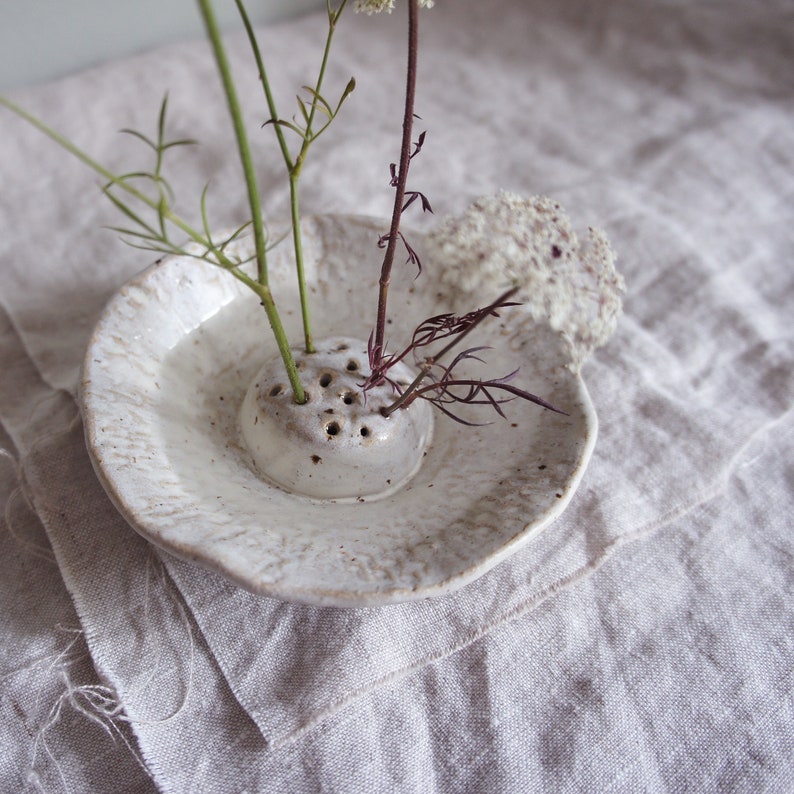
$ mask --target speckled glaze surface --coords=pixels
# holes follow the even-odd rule
[[[295,402],[285,375],[285,368],[279,354],[268,360],[254,378],[245,396],[240,413],[241,436],[251,455],[255,468],[268,480],[295,494],[320,499],[363,501],[386,496],[404,487],[420,467],[432,437],[433,418],[430,404],[425,400],[385,418],[380,412],[394,401],[396,393],[390,384],[384,383],[369,389],[365,395],[359,387],[368,371],[367,342],[347,337],[337,336],[315,341],[315,352],[307,355],[301,348],[293,351],[307,400],[302,406]],[[400,362],[390,372],[390,377],[405,388],[417,374]]]
[[[464,416],[491,424],[468,428],[439,415],[421,466],[404,487],[376,499],[315,499],[296,495],[262,480],[239,433],[238,412],[252,380],[276,347],[255,296],[227,274],[190,258],[167,258],[126,284],[109,303],[88,346],[81,386],[81,401],[87,444],[96,472],[113,502],[133,528],[168,552],[218,571],[252,592],[315,605],[373,606],[445,594],[475,579],[524,544],[563,511],[580,481],[595,442],[597,420],[581,377],[570,370],[564,345],[555,333],[526,319],[507,315],[480,325],[476,345],[490,345],[487,370],[473,362],[471,376],[505,374],[521,366],[516,383],[568,412],[564,417],[517,400],[505,406],[507,421],[471,406]],[[341,335],[365,340],[370,332],[380,255],[376,242],[384,223],[360,217],[320,216],[303,222],[316,338]],[[390,298],[394,320],[389,335],[397,347],[424,318],[450,310],[452,299],[434,279],[431,262],[419,282],[406,273],[395,274]],[[291,338],[300,339],[299,317],[284,310],[299,305],[290,251],[284,246],[271,252],[270,281]],[[421,239],[411,238],[421,252]]]

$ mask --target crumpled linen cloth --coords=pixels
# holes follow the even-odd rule
[[[790,224],[794,175],[794,16],[788,3],[578,2],[457,0],[422,12],[421,84],[416,108],[429,135],[411,177],[440,213],[460,212],[476,196],[501,189],[556,197],[583,231],[589,223],[608,231],[630,291],[617,334],[583,369],[600,420],[599,441],[582,485],[565,514],[525,548],[461,591],[435,600],[375,609],[346,610],[301,606],[250,595],[217,576],[160,553],[129,529],[106,498],[87,460],[75,398],[80,361],[93,324],[109,295],[149,261],[98,228],[117,222],[84,168],[13,116],[3,112],[0,154],[0,485],[6,508],[0,543],[3,651],[0,655],[0,786],[3,790],[216,792],[261,791],[784,791],[794,775],[794,542],[791,517],[794,487],[794,233]],[[22,91],[13,97],[112,167],[126,171],[143,152],[117,128],[152,129],[161,96],[168,90],[173,136],[200,139],[191,168],[187,152],[174,152],[173,183],[187,210],[210,180],[210,211],[219,229],[240,221],[246,210],[229,129],[208,47],[192,41]],[[352,74],[359,87],[305,169],[303,210],[389,215],[388,163],[397,158],[403,75],[404,8],[389,17],[349,14],[339,29],[328,85],[342,89]],[[325,27],[322,13],[261,30],[283,115],[290,113],[295,89],[313,78]],[[248,106],[269,217],[284,218],[287,192],[278,153],[264,119],[256,77],[241,34],[230,34],[231,58]],[[408,216],[405,223],[421,227],[431,220]]]

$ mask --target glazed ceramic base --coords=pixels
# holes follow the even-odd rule
[[[319,499],[358,499],[388,495],[403,486],[419,468],[432,434],[431,406],[421,400],[386,417],[381,414],[381,408],[390,405],[397,395],[389,383],[377,386],[363,394],[360,387],[368,366],[365,342],[344,337],[336,337],[316,343],[316,352],[309,354],[295,349],[296,362],[308,401],[301,405],[295,403],[280,355],[273,357],[260,370],[248,390],[240,412],[241,433],[256,468],[265,478],[293,493]],[[390,371],[390,376],[405,387],[414,375],[401,363]]]
[[[262,364],[277,355],[260,303],[229,274],[186,257],[166,258],[123,287],[110,302],[97,327],[86,355],[82,384],[82,406],[87,443],[97,474],[113,502],[136,530],[168,552],[212,568],[246,588],[264,595],[319,605],[368,607],[448,593],[477,577],[525,544],[564,509],[582,476],[596,437],[596,418],[581,377],[570,370],[565,346],[549,328],[520,319],[495,318],[478,328],[476,344],[489,346],[486,365],[466,361],[471,377],[502,375],[520,367],[516,383],[567,411],[566,417],[518,400],[504,405],[507,421],[476,406],[461,406],[462,419],[487,425],[464,426],[436,413],[432,438],[417,472],[390,494],[338,500],[297,495],[259,475],[240,433],[240,407]],[[353,217],[325,216],[305,220],[303,230],[316,337],[332,340],[340,333],[365,340],[371,330],[372,295],[377,294],[381,252],[375,243],[388,223]],[[389,294],[395,320],[386,331],[391,349],[399,347],[423,319],[450,311],[454,298],[435,279],[436,270],[428,258],[421,284],[408,272],[393,280]],[[281,305],[298,305],[293,264],[287,245],[270,252],[270,284]],[[302,338],[299,313],[283,312],[289,338]],[[250,239],[238,242],[240,259],[251,256]],[[349,430],[359,432],[364,425],[350,420]],[[419,233],[410,237],[425,255]]]

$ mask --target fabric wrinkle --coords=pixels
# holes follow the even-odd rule
[[[599,439],[586,475],[564,514],[526,547],[462,590],[432,601],[363,610],[320,609],[259,598],[206,571],[151,547],[128,526],[99,485],[85,447],[76,396],[84,345],[107,297],[147,262],[94,229],[108,221],[93,179],[26,128],[4,118],[0,194],[0,486],[6,527],[0,529],[3,650],[0,656],[0,788],[75,791],[157,789],[167,793],[243,791],[580,791],[784,790],[793,773],[794,737],[791,503],[794,388],[792,236],[792,19],[785,0],[692,7],[670,0],[593,4],[462,0],[424,12],[421,113],[430,133],[414,173],[439,213],[456,215],[476,196],[498,190],[558,197],[576,221],[607,229],[630,290],[616,335],[582,369],[599,418]],[[184,42],[15,93],[24,104],[94,148],[98,159],[120,169],[139,155],[114,134],[118,125],[150,130],[161,89],[170,88],[175,135],[200,138],[199,175],[172,174],[183,200],[211,181],[210,207],[220,226],[236,226],[245,209],[211,60],[202,42]],[[340,116],[338,135],[323,136],[322,160],[307,166],[304,209],[383,215],[389,211],[388,169],[395,130],[390,109],[401,88],[400,1],[391,20],[352,15],[341,28],[329,85],[367,74]],[[325,21],[323,12],[260,29],[273,64],[284,64],[277,99],[285,110],[294,99],[287,87],[303,83]],[[288,196],[268,131],[253,128],[269,217],[283,216]],[[226,34],[242,97],[261,102],[261,89],[239,31]]]

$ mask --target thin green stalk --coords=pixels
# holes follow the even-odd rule
[[[100,164],[66,138],[7,98],[0,95],[0,104],[15,113],[61,146],[94,171],[103,177],[109,183],[115,185],[157,212],[161,211],[161,202],[151,198]],[[181,218],[169,209],[165,207],[162,214],[167,220],[186,234],[194,241],[206,247],[211,247],[206,239]]]
[[[205,227],[205,234],[200,233],[162,202],[162,194],[156,201],[129,183],[128,178],[119,176],[103,166],[65,137],[6,97],[0,95],[0,104],[18,115],[105,179],[108,184],[115,186],[158,213],[161,225],[165,220],[185,233],[190,239],[215,256],[218,264],[251,288],[259,283],[249,277],[215,244],[210,235],[204,207],[204,194],[202,198],[202,211]],[[195,256],[211,263],[208,258],[188,252],[183,248],[172,243],[163,235],[147,223],[119,198],[113,195],[106,187],[104,191],[108,199],[124,214],[148,233],[144,234],[117,227],[111,227],[123,234],[131,234],[152,241],[152,246],[146,250],[169,252],[174,254]]]
[[[298,175],[289,175],[291,221],[293,242],[298,283],[301,314],[304,333],[304,346],[307,353],[315,352],[308,297],[308,292],[306,284],[299,205]]]
[[[291,218],[301,310],[305,340],[306,353],[314,352],[313,338],[305,275],[299,207],[299,179],[312,139],[312,128],[329,58],[332,41],[337,22],[348,0],[343,0],[336,12],[332,12],[329,1],[328,8],[329,28],[320,69],[314,91],[308,120],[306,126],[307,133],[295,162],[290,169],[290,196]]]
[[[263,223],[261,205],[254,168],[239,102],[218,26],[209,0],[198,0],[199,6],[220,74],[235,132],[242,167],[244,172],[252,218],[257,262],[257,281],[261,288],[258,292],[272,329],[280,352],[285,365],[295,401],[300,404],[306,402],[306,396],[298,374],[285,332],[277,311],[268,283],[266,255],[266,240]]]
[[[99,163],[62,135],[6,97],[0,95],[0,104],[22,118],[94,171],[109,183],[116,186],[155,211],[164,219],[182,231],[192,240],[214,254],[220,265],[259,296],[272,329],[297,401],[301,402],[297,395],[302,394],[305,403],[305,395],[285,332],[269,287],[250,277],[230,260],[214,243],[208,234],[202,235],[159,200],[152,199]],[[107,191],[108,197],[114,205],[143,228],[155,232],[148,225],[117,198]],[[176,246],[171,246],[174,253],[186,254],[184,250]]]
[[[162,196],[156,201],[134,187],[126,178],[118,176],[103,166],[65,137],[31,114],[7,98],[0,95],[0,104],[18,115],[105,179],[108,184],[116,186],[158,213],[162,221],[166,220],[182,231],[194,242],[198,244],[216,257],[217,263],[249,286],[257,283],[244,274],[213,242],[208,232],[204,236],[162,202]],[[105,195],[119,210],[150,234],[145,235],[114,227],[122,234],[133,234],[152,241],[152,246],[147,250],[158,251],[169,251],[174,254],[194,256],[181,247],[169,242],[134,212],[120,199],[105,188]]]
[[[259,283],[267,285],[266,239],[264,229],[261,205],[252,158],[239,102],[220,33],[210,0],[197,0],[220,75],[237,142],[238,151],[244,175],[252,217]]]
[[[319,95],[320,96],[330,54],[331,46],[337,23],[346,4],[347,0],[343,0],[336,11],[332,11],[329,0],[327,6],[329,25],[322,61],[314,91],[307,125],[307,134],[293,168],[299,175],[306,157],[309,147],[313,139],[311,135],[312,127],[316,113]]]
[[[297,181],[300,171],[300,166],[296,167],[291,156],[282,127],[278,124],[273,124],[279,145],[289,176],[292,233],[304,333],[304,346],[307,353],[314,352],[313,341],[304,272],[303,255],[298,198]],[[269,112],[272,120],[278,119],[278,114],[268,76],[255,34],[242,0],[235,0],[241,18],[254,56]]]
[[[278,349],[284,363],[288,379],[292,388],[295,400],[299,404],[305,403],[307,399],[300,378],[287,336],[268,285],[264,285],[246,275],[242,270],[236,269],[232,274],[252,289],[259,297],[275,337]],[[299,388],[302,399],[297,398]]]
[[[242,0],[235,0],[238,10],[249,40],[265,95],[271,119],[276,120],[278,115],[269,81],[260,50],[253,28],[244,6]],[[287,167],[291,172],[293,166],[291,157],[282,128],[274,123],[275,130],[280,148]]]
[[[337,9],[333,11],[329,0],[327,4],[329,27],[321,64],[313,94],[302,144],[297,157],[293,160],[288,147],[282,126],[278,123],[279,117],[267,72],[257,39],[242,0],[235,0],[239,12],[254,56],[269,112],[289,177],[291,223],[302,320],[304,332],[304,346],[307,353],[315,352],[307,287],[306,283],[299,206],[299,179],[311,144],[313,140],[312,129],[315,117],[329,58],[332,40],[336,25],[347,2],[343,0]]]

